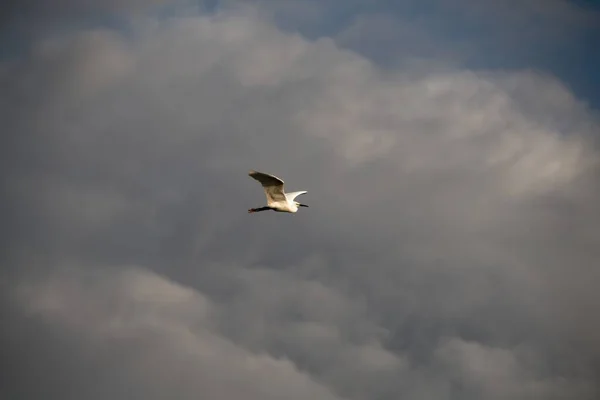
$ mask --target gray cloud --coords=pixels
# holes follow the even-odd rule
[[[3,335],[15,380],[2,386],[12,398],[106,398],[239,398],[290,398],[593,399],[598,394],[599,322],[596,261],[599,257],[600,198],[597,137],[598,117],[554,78],[533,71],[476,73],[452,68],[381,70],[363,57],[338,47],[332,39],[311,41],[279,31],[267,19],[242,11],[140,23],[128,40],[108,30],[89,31],[38,42],[29,57],[1,66],[3,140],[4,241],[8,244],[1,260],[6,269],[2,310],[11,326]],[[250,167],[283,176],[289,190],[308,190],[304,200],[312,207],[295,215],[247,215],[245,209],[265,202],[260,187],[245,174]]]
[[[532,68],[549,71],[570,85],[576,94],[596,107],[600,104],[599,91],[594,72],[600,68],[600,58],[596,56],[595,45],[600,35],[600,15],[593,3],[564,0],[526,0],[521,1],[503,0],[482,1],[464,0],[396,1],[376,0],[372,1],[304,0],[253,0],[252,2],[277,21],[279,25],[293,31],[298,31],[310,37],[333,37],[338,45],[356,51],[379,64],[394,68],[417,63],[422,68],[440,67],[440,63],[470,69],[513,69]],[[236,0],[218,2],[222,4],[239,4]]]
[[[114,27],[127,25],[126,21],[133,17],[142,17],[148,12],[156,12],[164,8],[188,3],[185,1],[173,0],[108,0],[104,1],[90,0],[6,0],[0,10],[0,61],[21,56],[25,49],[34,45],[36,41],[46,36],[61,33],[68,35],[80,29],[90,29],[108,24]]]
[[[87,13],[100,12],[130,12],[171,2],[163,0],[110,0],[106,1],[86,0],[82,1],[68,0],[60,0],[51,2],[40,0],[27,0],[19,1],[9,0],[6,4],[2,14],[3,20],[8,21],[13,19],[34,18],[44,19],[71,16],[75,16]]]
[[[196,398],[199,394],[212,398],[236,398],[243,396],[250,398],[297,398],[316,397],[326,399],[336,398],[328,389],[318,384],[301,372],[289,360],[273,358],[265,354],[252,353],[211,332],[213,306],[205,297],[193,290],[170,282],[148,272],[125,267],[115,274],[90,273],[82,275],[79,269],[70,270],[64,274],[48,280],[41,286],[22,286],[17,288],[17,296],[28,310],[59,321],[68,329],[67,334],[84,337],[83,346],[108,353],[92,360],[92,365],[102,363],[101,368],[118,368],[118,373],[136,398],[162,398],[174,393],[183,398]],[[94,398],[109,394],[115,390],[107,386],[98,393],[82,384],[76,397],[83,395]],[[121,358],[124,363],[116,366],[114,358]],[[118,353],[124,349],[127,353],[124,360]],[[109,375],[106,384],[111,387],[112,379]],[[123,397],[127,393],[116,393]]]

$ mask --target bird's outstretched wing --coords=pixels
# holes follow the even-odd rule
[[[273,175],[268,174],[252,170],[249,172],[249,176],[260,182],[264,189],[267,200],[268,203],[282,201],[286,201],[286,197],[284,191],[284,181],[277,177]]]
[[[307,191],[297,191],[295,192],[285,193],[285,197],[286,196],[288,200],[292,201],[298,196],[307,193]]]

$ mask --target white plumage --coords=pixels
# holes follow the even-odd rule
[[[251,170],[249,176],[260,182],[264,189],[267,200],[267,206],[258,208],[252,208],[247,211],[251,213],[268,210],[280,212],[296,213],[300,207],[309,207],[306,205],[293,200],[298,196],[308,192],[306,191],[298,191],[289,193],[285,193],[284,188],[284,181],[273,175],[268,174]]]

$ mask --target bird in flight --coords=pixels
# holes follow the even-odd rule
[[[248,213],[252,213],[261,211],[272,210],[278,212],[296,213],[300,207],[308,207],[308,205],[302,204],[294,200],[299,195],[307,193],[307,191],[300,191],[288,193],[284,193],[284,181],[275,176],[268,174],[251,170],[249,176],[260,182],[264,189],[267,200],[267,206],[258,208],[252,208],[248,210]]]

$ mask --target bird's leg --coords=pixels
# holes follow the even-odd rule
[[[260,212],[261,211],[270,210],[270,207],[262,207],[258,208],[252,208],[248,210],[248,213]]]

